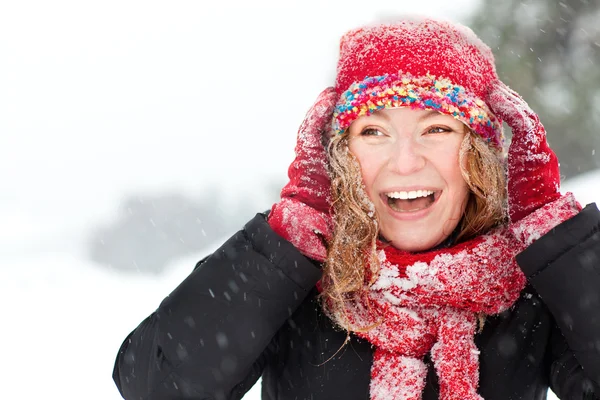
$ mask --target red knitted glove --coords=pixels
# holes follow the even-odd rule
[[[569,219],[578,213],[581,209],[581,205],[577,202],[572,193],[567,193],[558,199],[541,207],[522,219],[510,225],[510,230],[517,239],[526,246],[528,246],[561,223]]]
[[[308,112],[298,132],[297,143],[295,149],[296,157],[288,169],[289,183],[281,190],[281,200],[273,206],[268,218],[268,223],[276,233],[293,244],[302,254],[319,261],[325,261],[327,254],[326,243],[330,240],[332,219],[330,215],[331,200],[329,175],[327,171],[327,158],[326,151],[322,143],[323,134],[329,131],[335,105],[338,97],[334,89],[331,87],[324,90]]]
[[[511,222],[515,222],[519,220],[542,206],[559,198],[560,177],[558,159],[547,143],[545,130],[538,117],[518,94],[498,80],[492,87],[489,96],[488,103],[495,115],[506,121],[511,128],[513,135],[508,154],[508,189],[509,211]]]
[[[512,229],[520,232],[516,235],[527,245],[546,233],[557,225],[578,213],[582,209],[570,193],[564,196],[560,195],[560,176],[558,159],[547,143],[545,130],[538,117],[531,109],[522,97],[503,83],[498,81],[492,85],[487,101],[494,114],[505,121],[511,127],[513,135],[508,154],[508,206]]]

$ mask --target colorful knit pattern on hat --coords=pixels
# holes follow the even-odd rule
[[[502,124],[490,111],[486,104],[481,100],[466,92],[463,87],[451,83],[448,79],[438,78],[428,74],[421,77],[413,77],[409,74],[398,73],[374,77],[368,77],[360,82],[352,84],[350,88],[342,94],[334,112],[333,129],[336,134],[341,134],[348,128],[353,121],[362,116],[369,115],[378,110],[387,108],[408,107],[422,109],[435,110],[445,114],[450,115],[464,123],[478,134],[492,146],[501,148],[503,144]]]
[[[426,18],[407,18],[396,23],[365,26],[349,31],[341,39],[335,86],[339,98],[333,122],[334,133],[341,134],[355,119],[382,109],[400,107],[408,107],[438,111],[454,117],[467,125],[492,146],[501,147],[503,142],[502,121],[490,111],[489,105],[484,102],[492,84],[498,81],[492,51],[470,29],[459,24]]]

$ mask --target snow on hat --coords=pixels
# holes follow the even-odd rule
[[[492,113],[484,101],[489,84],[498,80],[491,50],[468,27],[444,21],[421,18],[357,28],[346,33],[341,40],[335,88],[340,97],[334,112],[333,127],[334,133],[341,134],[358,118],[384,108],[407,107],[431,110],[453,116],[467,125],[491,145],[501,148],[503,144],[502,121]]]

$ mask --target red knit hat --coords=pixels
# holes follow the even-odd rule
[[[435,110],[452,116],[464,123],[495,147],[502,147],[503,141],[502,122],[490,110],[483,100],[491,83],[498,80],[491,50],[468,27],[448,22],[429,19],[407,19],[396,23],[361,27],[348,32],[341,38],[340,51],[335,89],[340,97],[334,113],[333,128],[335,133],[343,133],[356,118],[384,108],[407,107]]]

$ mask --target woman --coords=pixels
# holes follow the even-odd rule
[[[600,399],[600,234],[600,214],[594,204],[582,210],[571,194],[560,195],[558,161],[546,141],[544,128],[525,102],[497,78],[492,53],[468,28],[439,21],[417,19],[355,29],[342,37],[336,85],[322,92],[299,130],[296,157],[289,170],[290,181],[268,215],[259,214],[212,255],[199,262],[194,271],[127,337],[118,354],[113,377],[124,399],[239,399],[262,376],[264,399],[545,399],[548,386],[562,399]],[[506,162],[503,152],[502,119],[512,127],[513,135]]]

